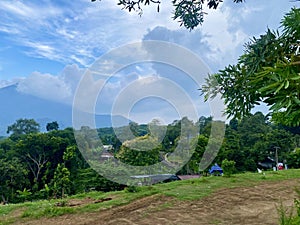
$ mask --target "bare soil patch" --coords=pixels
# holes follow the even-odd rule
[[[76,225],[100,224],[103,225],[165,225],[178,225],[182,224],[189,225],[207,225],[211,224],[234,225],[261,225],[259,224],[269,225],[278,224],[278,214],[276,208],[281,202],[288,207],[293,206],[293,201],[296,196],[295,187],[300,186],[300,180],[293,179],[279,182],[268,182],[251,187],[242,187],[229,189],[225,187],[209,196],[196,201],[182,201],[169,197],[163,197],[156,195],[140,199],[127,205],[92,213],[73,214],[52,218],[44,218],[37,220],[16,223],[16,224],[45,225]]]

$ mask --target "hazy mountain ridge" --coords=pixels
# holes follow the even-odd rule
[[[0,136],[6,135],[7,127],[12,124],[18,119],[23,118],[33,119],[37,121],[41,126],[41,131],[45,131],[46,124],[49,122],[56,121],[58,122],[61,129],[72,126],[72,107],[73,106],[45,99],[40,98],[32,95],[22,93],[17,90],[17,84],[6,86],[7,87],[0,88]],[[96,115],[95,118],[97,127],[111,127],[112,122],[111,121],[112,119],[110,115]],[[119,122],[118,124],[125,125],[129,123],[129,120],[121,116],[115,116]]]

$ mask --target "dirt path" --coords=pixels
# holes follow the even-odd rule
[[[294,189],[296,186],[300,186],[300,180],[288,180],[288,181],[272,183],[266,183],[251,187],[243,187],[231,189],[223,189],[209,196],[197,201],[179,201],[172,198],[166,197],[153,196],[141,199],[124,206],[116,207],[112,209],[101,211],[97,213],[89,213],[69,215],[48,219],[44,218],[36,221],[21,224],[40,225],[70,225],[98,224],[105,225],[178,225],[184,224],[187,225],[207,225],[211,224],[234,225],[269,225],[278,224],[278,216],[276,206],[282,201],[285,206],[292,206],[294,197],[296,197]]]

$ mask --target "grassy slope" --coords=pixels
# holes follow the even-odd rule
[[[201,178],[154,185],[153,186],[139,187],[137,192],[133,193],[124,191],[106,193],[96,192],[81,194],[61,200],[57,200],[29,202],[21,204],[16,204],[0,206],[0,224],[10,224],[18,220],[23,220],[44,217],[51,217],[71,213],[91,212],[116,206],[127,204],[137,199],[155,194],[174,197],[179,200],[196,200],[208,195],[217,190],[224,188],[231,188],[245,186],[251,186],[263,182],[267,182],[278,181],[288,179],[300,178],[300,170],[286,170],[288,171],[268,172],[264,175],[263,174],[251,173],[237,174],[229,178],[225,177],[203,177]],[[103,199],[111,196],[112,200],[94,204],[85,204],[75,207],[59,207],[55,205],[61,201],[65,202],[89,198],[95,200]]]

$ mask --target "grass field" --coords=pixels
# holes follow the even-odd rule
[[[282,181],[290,179],[300,178],[300,170],[293,170],[289,170],[274,172],[273,171],[265,172],[265,174],[251,173],[236,174],[231,177],[204,177],[193,179],[153,185],[141,187],[133,188],[131,192],[125,190],[123,191],[103,193],[99,192],[92,192],[80,194],[62,199],[57,199],[29,202],[18,204],[0,205],[0,224],[4,225],[7,224],[34,219],[38,219],[44,217],[54,217],[66,214],[75,214],[95,212],[105,209],[128,204],[133,201],[145,197],[154,195],[164,197],[171,197],[179,201],[198,200],[215,192],[223,188],[249,187],[257,185],[261,183],[266,183],[276,181]],[[168,207],[173,203],[167,202],[159,207]]]

